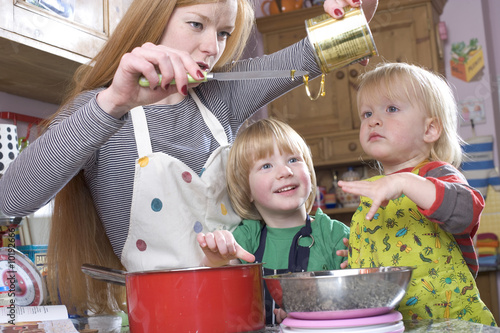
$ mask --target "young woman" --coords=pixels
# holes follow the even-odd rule
[[[109,294],[119,294],[97,281],[85,279],[80,270],[82,262],[137,271],[198,265],[203,254],[196,241],[197,232],[219,229],[232,230],[241,219],[231,209],[225,186],[225,162],[230,145],[242,123],[261,107],[300,84],[301,80],[281,79],[211,82],[188,84],[187,74],[200,79],[204,71],[250,71],[288,69],[307,70],[313,77],[321,74],[307,38],[277,53],[261,58],[236,62],[244,48],[254,20],[253,9],[247,0],[135,0],[108,41],[90,64],[82,66],[75,75],[73,88],[57,114],[51,120],[46,132],[28,147],[11,165],[0,181],[0,210],[11,216],[25,216],[55,198],[48,257],[52,284],[51,294],[54,302],[61,301],[69,306],[69,311],[82,313],[89,308],[96,312],[108,311],[123,303]],[[326,10],[337,17],[343,16],[342,6],[359,6],[359,1],[327,0]],[[378,1],[366,1],[366,14],[370,19]],[[142,75],[150,81],[149,89],[137,84]],[[161,85],[157,87],[158,73],[164,76]]]

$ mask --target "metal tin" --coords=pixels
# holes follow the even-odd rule
[[[361,8],[346,7],[344,18],[336,20],[329,15],[325,14],[309,19],[305,21],[306,28],[309,40],[314,49],[317,62],[324,74],[331,71],[351,64],[377,54],[377,50],[365,16]]]

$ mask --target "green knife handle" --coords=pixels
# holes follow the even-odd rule
[[[189,74],[187,74],[188,78],[188,83],[195,83],[206,82],[208,81],[206,77],[207,76],[207,72],[203,72],[205,78],[201,80],[196,80]],[[149,87],[150,85],[148,80],[143,76],[141,76],[139,80],[139,85],[143,87]],[[162,78],[162,74],[158,74],[159,81],[158,86],[161,84]],[[175,79],[171,81],[170,84],[171,85],[175,84]]]

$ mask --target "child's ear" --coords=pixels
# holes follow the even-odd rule
[[[442,126],[440,122],[435,118],[428,118],[427,117],[425,126],[426,128],[424,135],[424,142],[429,143],[433,143],[437,141],[439,139],[442,132]]]

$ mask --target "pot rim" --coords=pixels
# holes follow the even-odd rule
[[[162,273],[188,272],[193,272],[209,270],[218,270],[235,269],[239,269],[246,268],[254,266],[262,266],[262,263],[247,263],[245,264],[238,264],[215,267],[200,266],[180,268],[167,269],[163,269],[143,271],[135,271],[131,272],[125,271],[124,273],[127,277],[131,276]]]

